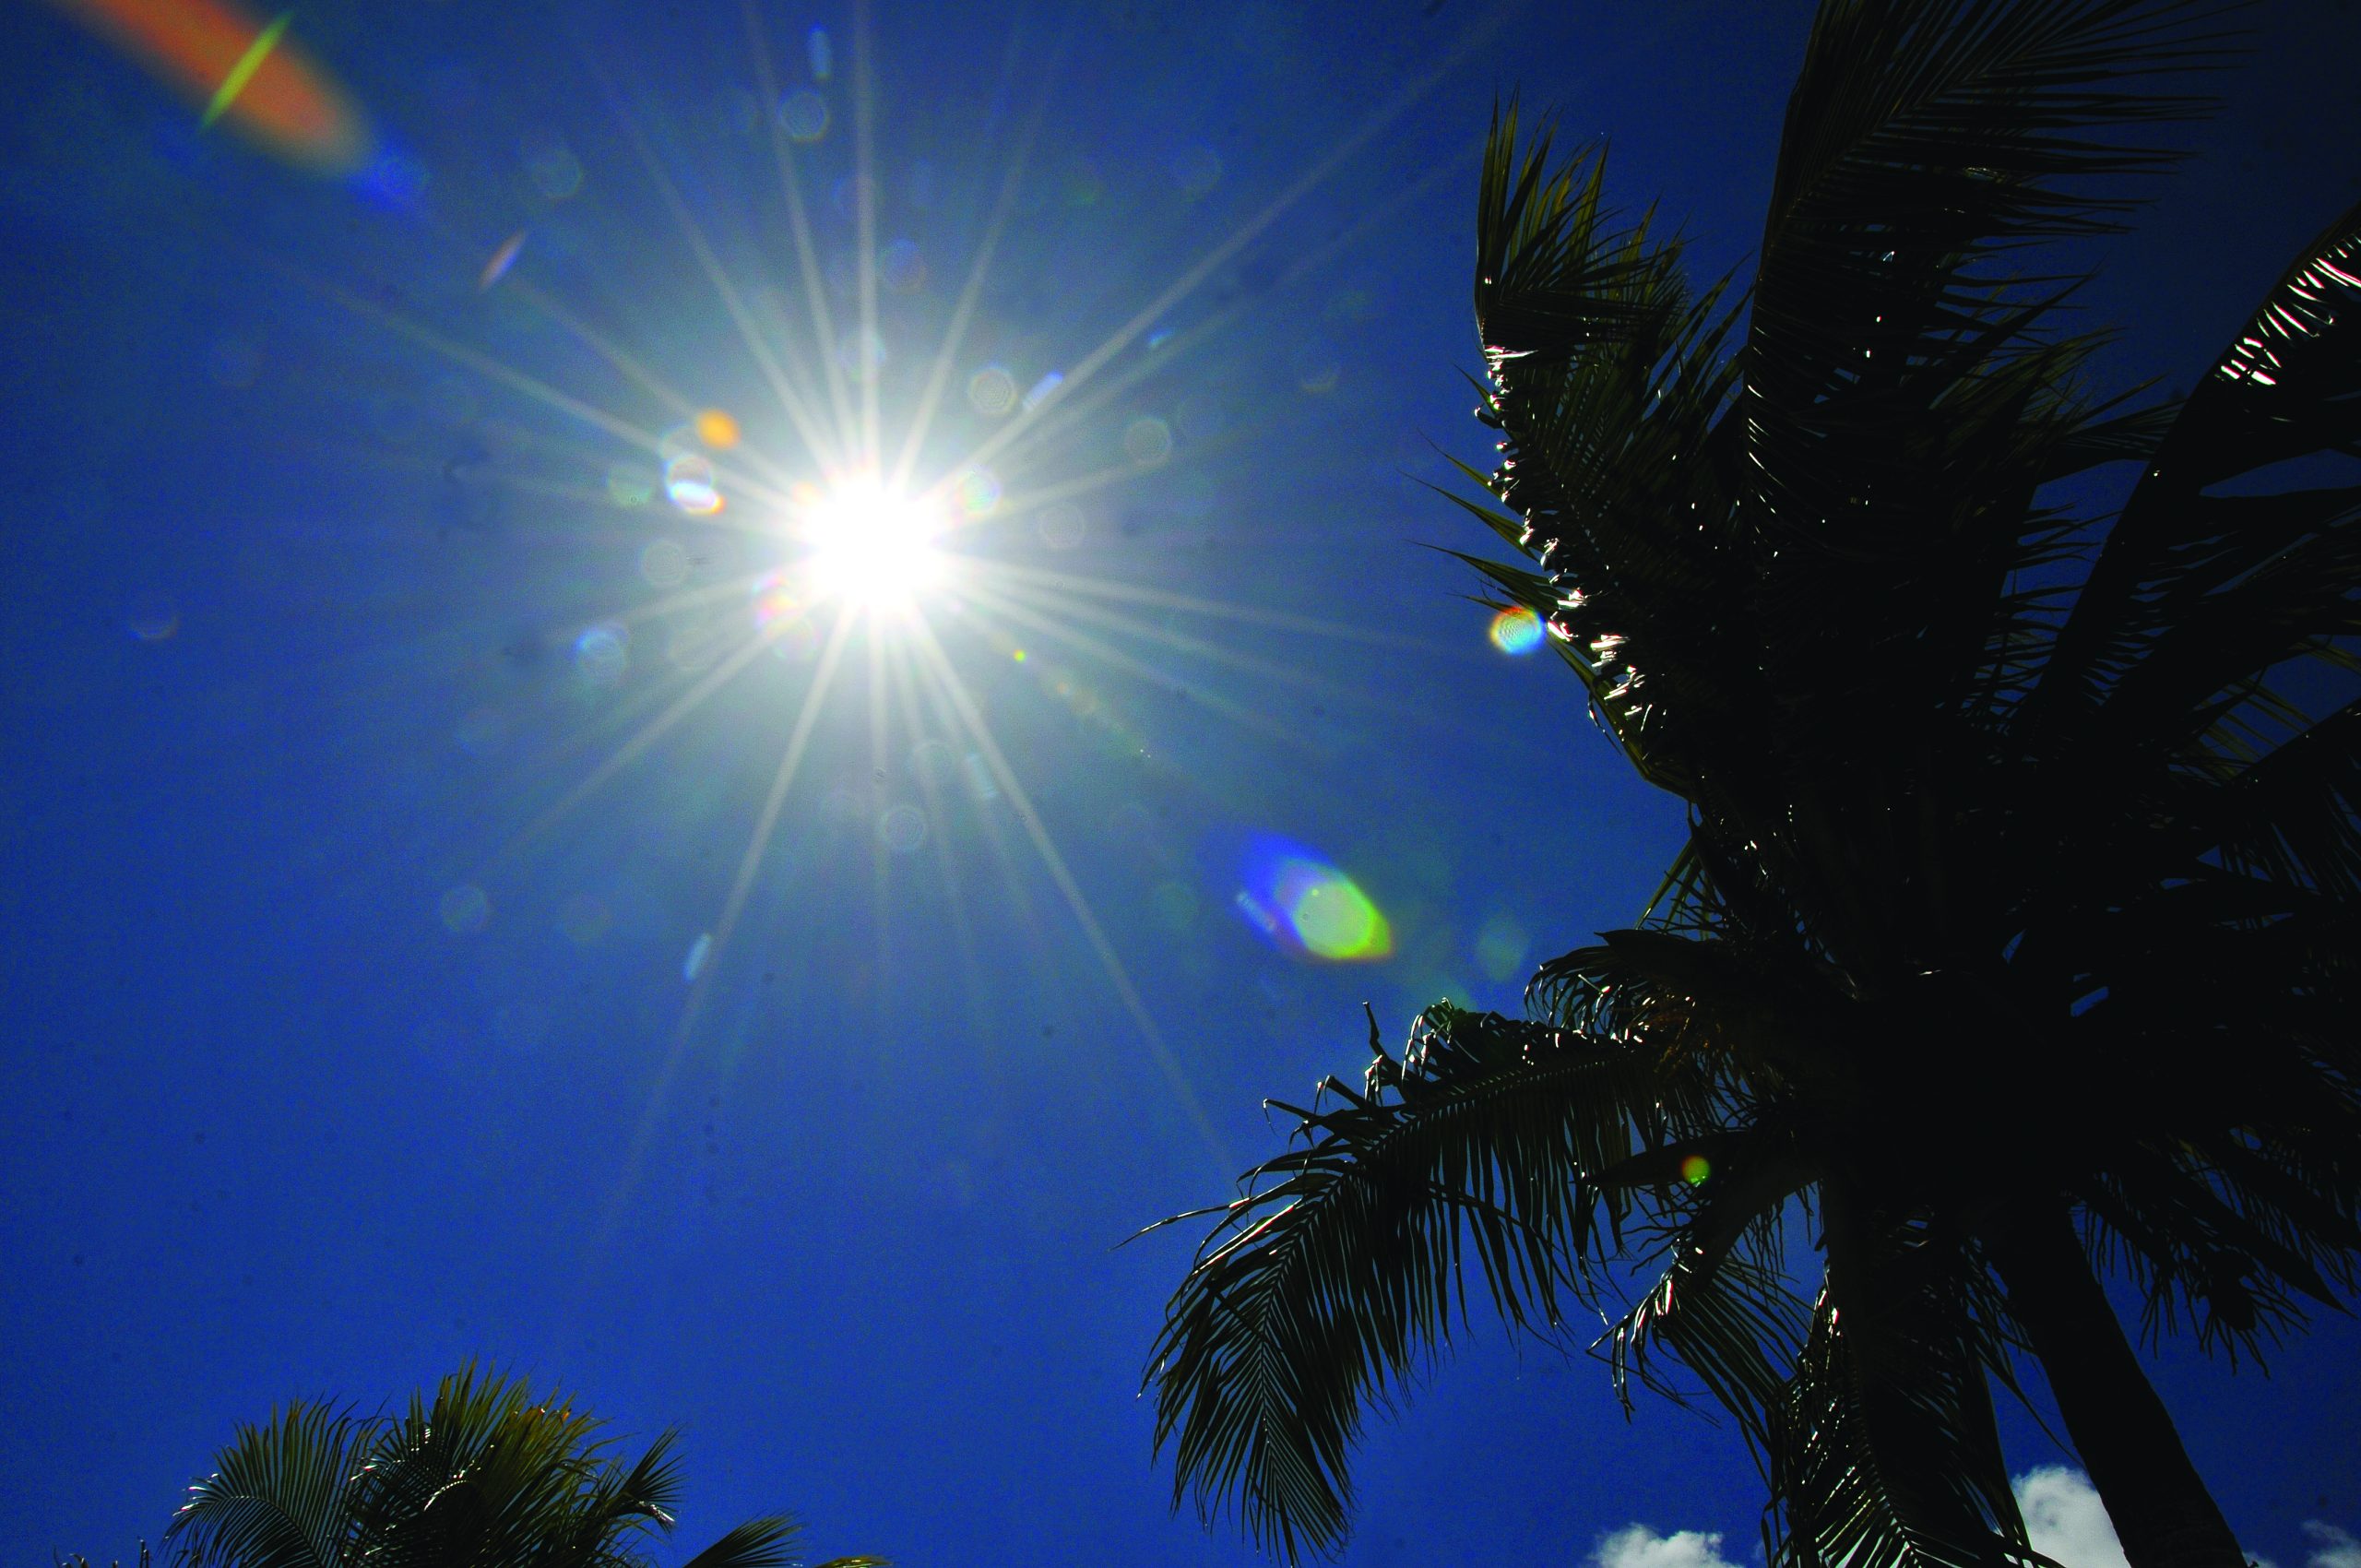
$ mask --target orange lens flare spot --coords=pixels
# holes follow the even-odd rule
[[[338,84],[284,33],[288,18],[266,23],[228,0],[53,0],[54,4],[119,47],[200,107],[206,125],[219,117],[286,162],[324,173],[343,174],[362,167],[374,149],[374,137],[357,109]]]
[[[733,448],[740,443],[742,433],[738,422],[727,411],[718,409],[707,409],[698,413],[694,422],[697,439],[709,448],[721,451]]]

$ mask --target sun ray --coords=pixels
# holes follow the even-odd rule
[[[688,716],[778,639],[779,631],[765,629],[752,635],[744,645],[703,676],[583,778],[536,816],[503,848],[499,859],[506,860],[537,839],[620,771],[642,755],[656,741]]]
[[[981,808],[989,802],[979,793],[976,819],[985,835],[1001,873],[1003,888],[1028,942],[1037,952],[1047,944],[1047,935],[1027,883],[1019,872],[1017,860],[995,814]],[[964,729],[932,668],[914,659],[910,664],[931,711],[932,719],[943,734],[957,737]],[[976,793],[971,781],[970,793]]]
[[[1079,392],[1097,373],[1170,310],[1420,100],[1468,57],[1503,24],[1509,12],[1502,10],[1464,36],[1458,45],[1432,69],[1408,85],[1310,166],[1244,223],[1208,251],[1073,367],[1041,400],[982,443],[968,461],[985,464],[1025,433],[1029,425]]]
[[[836,333],[792,150],[778,113],[780,92],[765,25],[754,0],[743,0],[742,8],[752,53],[764,96],[764,113],[785,197],[819,358],[836,420],[839,450],[851,451],[855,438],[851,402],[836,356]]]
[[[871,359],[880,339],[877,303],[876,203],[874,145],[874,102],[868,0],[854,0],[854,82],[856,152],[854,185],[860,338],[855,349],[860,399],[860,462],[871,472],[880,465],[882,446],[879,398],[880,364]]]
[[[933,771],[912,761],[911,769],[927,814],[933,857],[942,878],[953,928],[955,945],[960,965],[968,1021],[979,1035],[988,1024],[980,1006],[982,975],[964,891],[949,836],[941,780]],[[907,741],[914,760],[924,739],[912,661],[904,649],[891,663]]]
[[[1460,643],[1406,636],[1290,612],[1271,610],[1108,579],[1003,562],[991,564],[992,575],[1029,581],[1060,590],[1177,610],[1208,618],[1232,621],[1339,640],[1460,658],[1474,657]]]
[[[626,1151],[623,1165],[607,1202],[593,1261],[602,1253],[622,1221],[623,1207],[636,1186],[646,1156],[690,1039],[775,833],[785,801],[800,767],[856,618],[843,615],[833,627],[726,897],[679,1019],[670,1035]]]
[[[638,121],[620,103],[615,88],[586,47],[581,52],[593,78],[599,82],[611,116],[625,134],[680,232],[807,449],[825,469],[840,466],[841,458],[831,448],[801,391],[793,385],[735,286]]]
[[[702,408],[662,379],[635,356],[600,330],[593,327],[544,291],[520,279],[508,282],[504,287],[523,303],[561,327],[621,374],[683,421],[695,419]],[[741,446],[732,461],[748,463],[762,473],[772,485],[785,487],[792,481],[788,470],[756,447]]]
[[[243,246],[252,259],[362,317],[415,342],[494,383],[649,452],[661,449],[658,435],[553,386],[348,288],[313,275],[279,256]]]
[[[603,432],[643,452],[661,457],[667,449],[662,436],[533,376],[349,288],[311,274],[285,259],[248,247],[242,247],[252,259],[354,314],[529,400]],[[716,464],[717,476],[727,482],[725,487],[774,506],[785,506],[790,498],[730,464]],[[716,524],[704,518],[709,525],[737,529],[736,523]]]
[[[1062,58],[1062,44],[1052,59],[1014,146],[980,241],[915,410],[890,481],[896,490],[906,487],[918,460],[1012,211]],[[1014,27],[1003,59],[1002,84],[1003,89],[1012,76],[1019,30]]]
[[[1249,707],[1212,689],[1155,667],[1108,642],[1056,620],[1041,612],[978,588],[969,592],[970,613],[979,610],[1002,615],[1134,676],[1154,686],[1183,693],[1190,700],[1289,749],[1309,750],[1311,745],[1299,728]]]
[[[1419,179],[1399,189],[1339,233],[1289,266],[1266,291],[1226,303],[1179,332],[1151,358],[1135,361],[1097,380],[1086,395],[1068,390],[1054,412],[1048,412],[1022,440],[1012,443],[1002,469],[1020,468],[1029,453],[1088,420],[1140,383],[1161,374],[1217,338],[1240,318],[1294,286],[1453,177],[1465,175],[1481,152],[1481,142],[1470,143],[1463,161],[1441,160]]]
[[[341,461],[393,473],[440,474],[451,481],[544,498],[572,501],[603,513],[614,511],[617,505],[606,483],[492,467],[463,473],[494,462],[492,453],[454,457],[389,453],[378,445],[316,442],[300,447],[289,445],[278,450],[335,456]],[[502,425],[499,439],[511,450],[554,457],[573,466],[596,469],[610,453],[511,425]],[[669,526],[775,538],[775,529],[726,509],[699,513],[655,507],[652,515],[669,519]],[[747,477],[740,469],[716,465],[716,483],[725,493],[784,508],[791,498]],[[574,532],[580,525],[552,523],[545,526]],[[638,520],[625,526],[642,531],[652,525]],[[484,422],[477,430],[491,430],[492,422]],[[666,450],[659,445],[653,457]]]
[[[912,643],[940,683],[967,734],[983,756],[1037,851],[1181,1111],[1225,1177],[1235,1171],[1238,1164],[1208,1118],[1193,1087],[1152,1016],[1121,960],[963,682],[923,618],[911,621]]]
[[[746,574],[718,583],[676,591],[662,598],[621,610],[575,625],[576,634],[599,624],[618,624],[630,626],[725,600],[743,599],[765,574]]]
[[[1220,665],[1337,701],[1380,711],[1416,711],[1410,705],[1307,672],[1292,664],[1249,654],[1221,642],[1176,631],[1157,623],[1140,620],[1104,608],[1056,599],[1038,589],[1009,583],[1010,591],[1036,593],[1034,613],[1040,614],[1042,604],[1064,616],[1083,620]],[[970,584],[970,594],[980,596],[991,591],[979,584]],[[999,602],[1009,606],[1012,601],[1003,597]]]
[[[871,854],[872,931],[875,945],[874,958],[881,995],[892,994],[891,969],[890,845],[887,840],[883,814],[872,814],[865,826]],[[868,638],[867,703],[870,778],[877,787],[869,792],[878,814],[890,809],[886,804],[886,740],[889,724],[889,695],[885,683],[886,638],[873,635]]]

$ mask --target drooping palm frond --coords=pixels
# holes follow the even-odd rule
[[[2016,730],[2024,749],[2052,754],[2067,807],[2093,818],[2112,800],[2147,803],[2172,790],[2183,851],[2289,887],[2323,889],[2351,908],[2361,861],[2361,821],[2354,812],[2361,736],[2338,696],[2328,712],[2312,711],[2322,668],[2348,677],[2355,669],[2350,640],[2361,628],[2361,480],[2352,466],[2361,456],[2361,208],[2355,208],[2306,247],[2178,413],[2111,529]],[[2135,880],[2156,856],[2140,815],[2115,812],[2113,844],[2124,866],[2117,881]]]
[[[737,1526],[684,1563],[682,1568],[801,1568],[796,1550],[801,1533],[797,1522],[784,1515],[752,1519]]]
[[[178,1548],[196,1568],[344,1568],[361,1528],[351,1486],[375,1434],[375,1424],[322,1403],[297,1401],[259,1425],[242,1428],[231,1444],[218,1455],[215,1473],[196,1484],[166,1532],[165,1542]]]
[[[2011,1339],[1981,1265],[1957,1242],[1920,1226],[1875,1225],[1868,1216],[1848,1217],[1841,1187],[1830,1194],[1830,1272],[1806,1341],[1773,1417],[1769,1452],[1774,1515],[1766,1521],[1766,1551],[1775,1568],[1841,1568],[1864,1562],[1904,1568],[1999,1568],[2003,1564],[2054,1564],[2031,1549],[2012,1492],[1994,1420],[1989,1379],[2010,1377]],[[1847,1224],[1869,1226],[1869,1234],[1836,1235]]]
[[[797,1551],[801,1537],[801,1526],[789,1515],[770,1515],[751,1520],[737,1526],[684,1563],[681,1568],[803,1568]],[[891,1568],[887,1559],[860,1555],[831,1559],[814,1568]]]
[[[1158,1443],[1173,1444],[1176,1503],[1193,1492],[1205,1511],[1234,1495],[1249,1535],[1291,1557],[1340,1543],[1351,1498],[1346,1458],[1368,1408],[1399,1393],[1467,1312],[1472,1284],[1511,1324],[1546,1333],[1560,1326],[1567,1301],[1591,1304],[1635,1214],[1667,1207],[1654,1196],[1682,1189],[1683,1138],[1722,1125],[1703,1105],[1715,1094],[1711,1071],[1671,1051],[1438,1004],[1424,1016],[1402,1063],[1379,1075],[1397,1095],[1364,1097],[1329,1080],[1343,1103],[1332,1110],[1296,1111],[1302,1144],[1250,1171],[1246,1194],[1228,1206],[1170,1305],[1148,1372],[1158,1401]],[[1764,1188],[1761,1206],[1775,1213],[1795,1182]],[[1746,1160],[1725,1142],[1713,1151],[1740,1171]]]
[[[2064,628],[2034,712],[2052,729],[2071,729],[2100,716],[2122,730],[2178,729],[2233,679],[2262,671],[2303,645],[2301,596],[2285,608],[2298,612],[2295,636],[2281,628],[2287,615],[2266,616],[2231,591],[2290,552],[2349,530],[2357,493],[2349,481],[2278,498],[2256,493],[2254,483],[2283,466],[2327,457],[2361,456],[2361,207],[2342,215],[2300,253],[2173,420],[2112,530]],[[2201,653],[2206,639],[2182,632],[2188,611],[2215,605],[2259,620],[2260,659],[2245,645]],[[2193,649],[2158,676],[2147,703],[2115,711],[2122,685],[2142,667],[2184,638]]]

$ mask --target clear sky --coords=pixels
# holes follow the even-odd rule
[[[1114,1245],[1144,1222],[1211,1201],[1279,1135],[1258,1104],[1359,1066],[1365,998],[1395,1039],[1427,1000],[1513,1006],[1526,967],[1636,915],[1677,840],[1678,814],[1620,770],[1561,670],[1495,647],[1468,572],[1422,545],[1483,546],[1430,482],[1487,454],[1467,384],[1475,155],[1493,97],[1512,90],[1614,142],[1613,187],[1682,226],[1709,273],[1746,259],[1810,6],[1791,1],[1173,5],[803,6],[725,1],[306,6],[214,125],[202,88],[59,9],[0,0],[0,476],[9,588],[0,616],[0,1555],[127,1554],[240,1420],[295,1394],[390,1400],[471,1356],[565,1388],[634,1434],[685,1427],[689,1543],[777,1506],[803,1514],[819,1547],[920,1564],[1248,1562],[1229,1527],[1170,1515],[1137,1384],[1186,1236]],[[1371,1434],[1354,1564],[1578,1563],[1623,1526],[1716,1532],[1746,1561],[1761,1497],[1734,1432],[1655,1404],[1623,1420],[1598,1366],[1477,1328],[1403,1417]],[[2301,243],[2361,192],[2351,5],[2266,8],[2253,57],[2088,304],[2130,331],[2109,371],[2187,386]],[[2156,1374],[2248,1550],[2291,1568],[2361,1515],[2361,1332],[2333,1322],[2255,1377],[2167,1346]],[[942,577],[908,605],[851,615],[800,571],[818,486],[859,461],[874,445],[950,518]],[[2061,1462],[2031,1421],[2010,1418],[2020,1468]]]

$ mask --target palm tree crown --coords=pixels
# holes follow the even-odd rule
[[[2244,1562],[2102,1295],[2095,1270],[2122,1269],[2144,1292],[2147,1323],[2245,1355],[2354,1286],[2361,1242],[2361,1047],[2350,1024],[2361,922],[2361,713],[2351,640],[2361,629],[2361,208],[2308,245],[2186,400],[2136,407],[2082,390],[2098,335],[2059,330],[2056,308],[2080,279],[2024,277],[2023,247],[2118,225],[2120,179],[2164,163],[2126,131],[2196,107],[2170,86],[2219,53],[2221,7],[2185,0],[1826,0],[1792,96],[1752,288],[1691,290],[1678,243],[1608,212],[1598,149],[1554,161],[1547,130],[1521,145],[1515,110],[1496,117],[1478,197],[1477,312],[1502,460],[1469,509],[1519,553],[1510,564],[1471,557],[1500,600],[1540,615],[1603,728],[1639,772],[1688,804],[1691,833],[1643,922],[1543,965],[1522,1019],[1430,1007],[1398,1063],[1384,1053],[1333,1109],[1298,1110],[1301,1145],[1256,1168],[1173,1298],[1150,1371],[1180,1497],[1237,1501],[1251,1533],[1289,1553],[1337,1545],[1350,1507],[1347,1458],[1364,1415],[1442,1337],[1471,1271],[1513,1324],[1551,1327],[1611,1293],[1616,1258],[1653,1256],[1661,1277],[1605,1336],[1619,1390],[1680,1365],[1740,1421],[1764,1471],[1774,1564],[2033,1562],[1994,1429],[1991,1388],[2035,1356],[2136,1568]],[[2112,462],[2139,465],[2120,508],[2096,517],[2065,509],[2058,484]],[[1799,1294],[1785,1274],[1784,1227],[1799,1220],[1824,1258],[1818,1288]]]
[[[479,1374],[470,1367],[442,1380],[432,1398],[414,1395],[404,1415],[388,1420],[357,1418],[324,1403],[295,1401],[263,1424],[243,1427],[173,1519],[166,1538],[186,1568],[654,1568],[647,1546],[670,1528],[680,1479],[670,1431],[630,1463],[613,1455],[598,1420],[563,1399],[536,1399],[524,1382]],[[780,1515],[742,1523],[691,1559],[682,1568],[800,1568],[798,1526]],[[881,1560],[846,1557],[822,1568],[884,1568]]]

